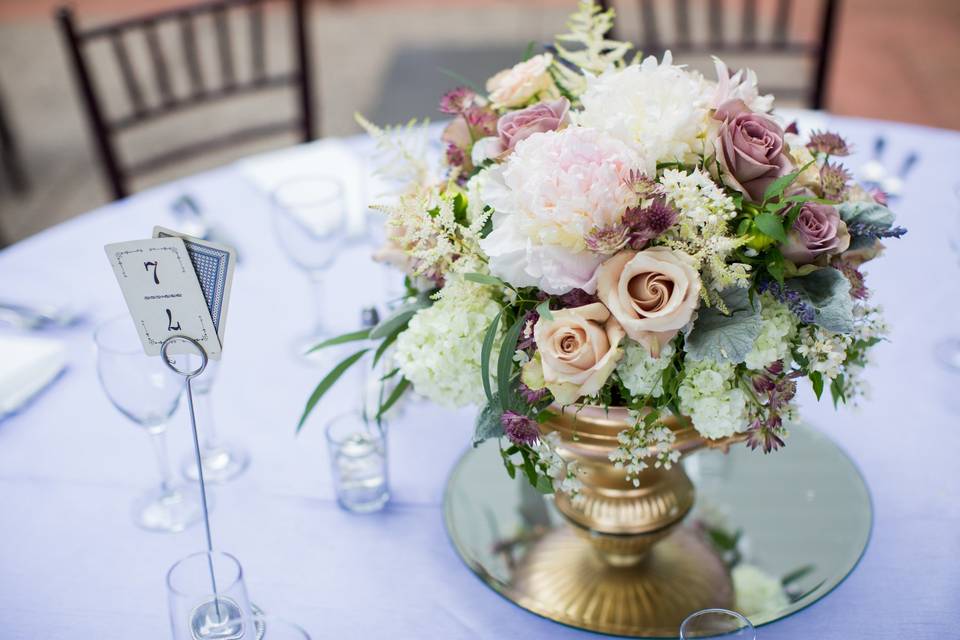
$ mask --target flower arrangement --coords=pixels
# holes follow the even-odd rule
[[[773,97],[760,94],[752,71],[733,73],[717,59],[715,81],[673,63],[671,56],[626,59],[631,46],[605,38],[614,16],[585,0],[551,48],[489,78],[485,91],[460,86],[443,96],[439,110],[451,118],[442,135],[445,149],[441,179],[395,137],[361,120],[387,150],[409,165],[410,186],[383,210],[390,240],[379,256],[406,272],[407,298],[377,327],[335,338],[321,346],[361,340],[378,342],[372,361],[391,358],[391,391],[380,405],[378,420],[411,387],[443,406],[481,405],[474,441],[497,437],[508,473],[522,472],[543,492],[577,490],[577,473],[556,454],[556,434],[542,435],[539,426],[562,406],[627,407],[633,419],[610,458],[630,479],[649,465],[671,465],[679,455],[671,450],[674,434],[660,422],[667,415],[688,416],[701,435],[713,440],[744,433],[748,446],[767,453],[784,446],[796,409],[793,401],[799,379],[807,379],[818,397],[828,389],[835,403],[855,401],[864,391],[859,375],[885,330],[879,309],[870,304],[862,266],[881,252],[883,239],[903,236],[882,194],[859,187],[838,160],[850,152],[839,134],[817,131],[805,139],[773,113]],[[333,369],[310,399],[304,417],[347,367],[360,359],[361,350]]]

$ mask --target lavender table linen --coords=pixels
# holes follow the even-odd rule
[[[441,506],[447,473],[470,440],[473,410],[452,412],[414,401],[390,428],[392,501],[386,511],[372,516],[351,516],[337,507],[326,462],[322,423],[349,403],[349,388],[341,384],[326,398],[298,438],[293,432],[305,399],[323,371],[294,360],[288,342],[309,328],[313,303],[306,278],[287,261],[272,236],[269,200],[234,167],[226,167],[137,194],[50,229],[0,252],[0,278],[30,288],[32,272],[51,274],[92,312],[94,322],[124,311],[102,247],[106,243],[150,236],[153,225],[175,226],[169,203],[188,192],[237,243],[244,261],[236,271],[223,363],[212,397],[221,434],[243,442],[253,455],[250,470],[235,482],[214,489],[215,509],[211,515],[215,546],[235,554],[244,565],[252,600],[265,610],[299,622],[317,638],[593,638],[597,635],[567,628],[525,612],[491,591],[463,565],[446,537]],[[827,116],[827,124],[847,135],[859,152],[847,160],[853,170],[866,161],[876,135],[887,136],[885,158],[893,168],[913,149],[921,156],[900,200],[891,205],[910,232],[903,240],[888,243],[888,256],[866,267],[892,329],[891,341],[876,348],[877,365],[867,370],[873,396],[860,409],[835,412],[827,399],[818,404],[806,388],[801,394],[805,420],[828,432],[860,467],[873,494],[875,517],[872,540],[859,566],[835,591],[806,610],[757,630],[761,640],[946,638],[956,636],[960,621],[960,375],[947,373],[932,357],[937,340],[960,333],[960,265],[948,242],[960,225],[960,203],[952,192],[959,180],[960,134],[914,126]],[[134,527],[128,513],[131,500],[156,477],[146,439],[108,403],[97,381],[91,325],[51,333],[69,344],[69,369],[60,381],[0,427],[0,639],[153,639],[169,638],[164,586],[165,571],[179,558],[203,547],[200,527],[175,535],[148,534]],[[382,300],[383,277],[368,260],[369,247],[357,244],[344,251],[330,273],[328,296],[332,328],[350,330],[362,307]],[[182,405],[171,425],[172,444],[180,455],[189,451],[188,421]],[[363,158],[373,146],[359,137],[348,142]]]

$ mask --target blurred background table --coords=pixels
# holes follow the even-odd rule
[[[145,191],[39,233],[0,252],[0,280],[30,288],[43,281],[52,300],[71,295],[93,314],[89,324],[52,333],[70,346],[67,373],[23,411],[0,424],[0,637],[16,640],[37,638],[158,639],[168,636],[163,575],[175,560],[202,547],[202,531],[197,527],[176,535],[149,534],[133,527],[127,510],[134,496],[155,478],[145,437],[112,408],[97,383],[92,324],[124,310],[102,249],[105,243],[149,236],[153,224],[176,226],[170,203],[187,192],[234,238],[243,260],[236,273],[223,364],[212,396],[220,432],[251,450],[251,469],[235,482],[215,489],[214,531],[216,547],[235,553],[244,564],[252,599],[265,609],[300,622],[318,638],[596,638],[533,616],[491,592],[461,563],[444,533],[441,503],[447,473],[470,440],[473,410],[450,412],[414,401],[390,428],[392,502],[384,512],[369,516],[348,515],[335,504],[321,424],[351,401],[352,390],[344,384],[325,399],[298,438],[293,431],[304,401],[323,370],[296,361],[288,345],[292,336],[309,328],[312,307],[306,280],[287,261],[272,236],[269,201],[238,166],[229,166]],[[908,125],[807,114],[846,134],[861,153],[849,159],[853,169],[865,163],[877,135],[886,138],[886,157],[894,167],[913,150],[920,158],[900,200],[892,204],[910,233],[867,269],[892,327],[891,341],[877,347],[878,364],[868,372],[874,393],[861,409],[834,412],[828,400],[816,404],[807,388],[801,393],[805,419],[834,437],[861,468],[875,500],[874,536],[857,570],[831,594],[803,612],[758,630],[760,639],[946,638],[960,629],[960,537],[960,474],[957,463],[960,373],[947,373],[934,359],[935,342],[960,331],[956,255],[948,245],[960,226],[960,204],[953,195],[955,161],[960,155],[960,134]],[[328,320],[338,329],[354,328],[363,306],[381,301],[383,279],[368,259],[369,247],[357,245],[342,253],[331,271]],[[182,405],[170,428],[176,453],[188,451],[187,419]],[[352,137],[346,144],[364,164],[373,148],[369,141]]]

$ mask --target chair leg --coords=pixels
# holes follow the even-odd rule
[[[17,143],[11,127],[7,120],[4,108],[2,95],[0,95],[0,162],[3,166],[4,171],[15,193],[25,193],[29,188],[29,184]]]

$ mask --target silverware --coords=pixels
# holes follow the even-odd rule
[[[49,328],[63,328],[75,325],[81,322],[85,318],[82,314],[68,310],[51,307],[35,307],[20,303],[0,300],[0,322],[4,322],[20,329],[29,330],[41,330]]]
[[[864,182],[870,185],[879,186],[880,182],[885,178],[888,172],[882,161],[882,157],[885,150],[886,142],[885,137],[881,135],[875,138],[872,157],[869,161],[862,166],[861,173]]]
[[[906,179],[913,169],[919,160],[919,156],[917,152],[911,151],[904,160],[898,173],[883,180],[881,188],[891,200],[897,198],[902,194]]]

